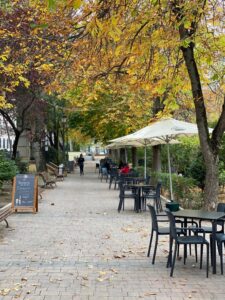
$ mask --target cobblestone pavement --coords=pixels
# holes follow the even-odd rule
[[[173,278],[169,278],[169,271],[166,267],[168,241],[161,236],[155,266],[152,265],[146,255],[149,240],[150,222],[150,217],[148,212],[138,214],[132,211],[132,203],[128,201],[124,212],[117,213],[118,197],[118,191],[108,189],[108,184],[99,180],[97,175],[94,171],[94,162],[87,162],[85,168],[85,175],[80,177],[77,170],[74,174],[70,174],[64,182],[59,182],[56,188],[44,191],[44,199],[40,201],[38,214],[26,213],[18,213],[9,217],[10,228],[5,228],[4,222],[0,224],[0,299],[60,300],[85,299],[91,300],[98,299],[102,300],[147,299],[224,299],[225,289],[225,278],[219,274],[212,276],[211,269],[209,278],[205,278],[205,269],[201,270],[195,265],[194,258],[189,256],[185,267],[182,261],[177,261]]]

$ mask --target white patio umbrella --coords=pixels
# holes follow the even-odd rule
[[[135,141],[121,141],[123,140],[109,144],[104,148],[109,149],[116,149],[125,148],[125,158],[127,164],[127,148],[132,147],[143,147],[142,143],[139,142],[134,140]]]
[[[146,145],[151,143],[152,139],[160,140],[163,144],[167,144],[168,165],[170,180],[170,192],[171,200],[173,200],[173,194],[172,181],[171,168],[170,157],[169,144],[174,143],[174,139],[180,136],[190,135],[194,135],[198,134],[198,129],[196,124],[186,122],[177,120],[175,119],[170,118],[166,119],[161,119],[153,122],[149,125],[139,130],[132,134],[126,136],[121,138],[131,141],[134,140],[142,142]],[[209,128],[209,132],[211,133],[213,129]],[[113,142],[117,140],[116,138]]]
[[[158,138],[144,139],[137,139],[136,134],[138,132],[135,132],[135,133],[124,136],[112,140],[110,140],[114,142],[105,147],[111,148],[109,147],[116,149],[116,148],[120,148],[128,146],[139,147],[144,147],[144,176],[146,179],[147,173],[147,146],[154,146],[168,143],[163,140]],[[174,140],[176,139],[171,139],[170,144],[177,144],[180,142],[176,140]]]

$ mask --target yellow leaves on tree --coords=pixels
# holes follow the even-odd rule
[[[72,25],[71,21],[68,17],[68,11],[63,15],[59,15],[62,11],[50,11],[44,6],[42,1],[34,1],[24,4],[24,1],[12,1],[12,8],[7,10],[0,8],[0,14],[1,22],[0,31],[1,35],[0,46],[0,88],[2,92],[2,97],[5,98],[6,94],[15,92],[20,86],[31,89],[37,89],[45,87],[51,83],[62,67],[67,59],[70,52],[68,37],[72,29]]]

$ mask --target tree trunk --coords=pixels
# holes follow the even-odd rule
[[[159,145],[155,146],[153,146],[152,149],[152,155],[153,153],[152,160],[152,168],[153,172],[161,172],[161,146]]]
[[[32,143],[32,156],[34,157],[38,173],[39,172],[45,171],[46,167],[45,166],[46,164],[44,156],[44,147],[45,146],[41,147],[41,141],[37,141]]]
[[[205,184],[204,193],[204,205],[206,209],[211,210],[215,210],[218,198],[218,191],[219,187],[218,178],[218,156],[216,155],[210,155],[205,154],[206,157],[207,155],[206,172]]]
[[[137,148],[136,147],[132,147],[131,149],[132,161],[132,165],[134,169],[138,164],[137,159]]]
[[[17,155],[17,149],[19,140],[21,133],[20,131],[15,131],[14,134],[15,132],[15,137],[13,145],[12,158],[11,156],[12,160],[15,160]]]
[[[196,116],[196,120],[199,132],[200,145],[205,163],[206,167],[206,176],[204,192],[204,204],[205,208],[209,209],[214,209],[217,202],[218,196],[218,149],[219,151],[218,142],[218,138],[214,134],[214,139],[210,140],[207,121],[207,117],[203,94],[201,86],[200,78],[194,55],[194,43],[190,42],[189,47],[181,47],[186,66],[189,76],[191,84],[194,101]],[[181,24],[179,29],[181,41],[187,38],[189,33]]]

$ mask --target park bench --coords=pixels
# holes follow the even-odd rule
[[[47,163],[58,171],[59,174],[60,167],[54,163],[53,162],[49,162]],[[63,172],[63,176],[66,177],[67,175],[67,169],[64,165],[63,170],[60,170]]]
[[[12,214],[13,210],[12,212],[12,204],[10,203],[6,205],[1,208],[0,209],[0,222],[3,221],[5,221],[6,225],[6,227],[9,227],[8,220],[7,222],[7,217]]]
[[[47,170],[49,173],[56,177],[56,179],[63,180],[64,180],[64,176],[63,174],[59,174],[58,170],[58,166],[57,168],[53,166],[54,165],[48,163],[47,165],[46,163]]]
[[[56,187],[56,181],[53,177],[52,179],[47,172],[40,172],[39,175],[41,178],[43,182],[43,187],[46,188],[51,187],[49,188],[54,188],[55,185]]]

